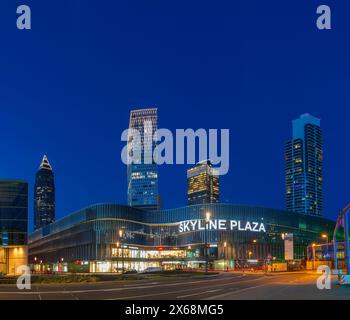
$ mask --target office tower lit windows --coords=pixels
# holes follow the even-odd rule
[[[187,172],[188,192],[187,191],[188,201],[188,205],[198,204],[215,203],[219,202],[219,177],[216,173],[216,170],[212,166],[210,160],[200,161],[195,167],[189,169]]]
[[[34,194],[34,228],[35,230],[52,223],[55,221],[55,193],[54,174],[51,166],[45,154],[44,156],[39,169],[36,175]]]
[[[129,135],[128,142],[128,156],[133,158],[134,162],[129,164],[127,168],[128,182],[128,204],[131,206],[151,210],[159,209],[158,184],[158,172],[157,165],[152,156],[157,143],[153,140],[147,141],[148,137],[154,137],[158,125],[157,110],[156,108],[151,108],[147,109],[131,110],[130,117],[129,129],[133,129],[138,131],[140,135],[140,141]],[[149,141],[151,148],[151,152],[147,152],[145,146]],[[138,150],[139,152],[134,152]]]
[[[0,273],[10,275],[18,274],[18,266],[23,265],[27,265],[27,259],[28,227],[28,184],[22,181],[8,180],[0,180]]]
[[[323,147],[322,134],[320,126],[320,120],[308,114],[304,114],[298,119],[293,121],[293,139],[286,142],[285,149],[285,173],[286,195],[286,206],[287,210],[293,211],[304,214],[321,216],[323,213],[323,177],[322,173],[323,165]]]

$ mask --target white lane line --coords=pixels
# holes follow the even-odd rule
[[[124,300],[140,298],[144,298],[149,297],[162,295],[163,296],[171,294],[182,293],[190,291],[197,290],[192,288],[191,289],[183,290],[172,291],[153,293],[140,295],[134,296],[130,296],[124,297],[126,296],[116,298],[104,299],[107,300]]]
[[[176,291],[171,291],[156,293],[145,294],[141,295],[131,296],[125,296],[116,298],[104,299],[107,300],[122,300],[133,299],[144,298],[149,297],[162,295],[163,296],[170,294],[180,293],[197,290],[200,290],[200,288],[193,288],[189,289]],[[221,287],[226,286],[233,285],[237,283],[241,283],[242,281],[238,282],[233,282],[221,284],[213,285],[215,286],[219,286]],[[256,280],[261,280],[259,279],[251,279],[244,282],[250,282]],[[224,290],[222,289],[217,289],[220,290]]]
[[[42,300],[42,297],[40,293],[38,292],[38,296],[40,301]],[[38,291],[38,287],[37,286],[37,291]]]
[[[228,295],[235,295],[249,290],[254,289],[261,287],[268,286],[266,285],[271,285],[271,282],[270,284],[266,284],[255,286],[250,287],[234,291],[228,292],[214,296],[209,297],[202,300],[212,300],[224,297]]]
[[[214,290],[210,290],[202,292],[195,293],[186,295],[184,295],[176,297],[176,299],[180,299],[193,296],[200,295],[208,293],[212,293],[224,290],[222,289],[218,289]]]
[[[259,285],[246,288],[234,291],[228,292],[214,296],[208,298],[202,299],[205,300],[220,299],[226,296],[236,295],[249,290],[258,288],[271,285],[284,285],[288,286],[288,284],[274,281],[275,282],[271,282]]]
[[[123,285],[123,287],[133,287],[141,285],[139,284],[126,284],[128,285]],[[160,283],[158,282],[150,282],[152,283],[147,282],[142,284],[145,285],[155,285]]]
[[[65,291],[61,291],[55,290],[57,291],[26,292],[20,292],[12,291],[4,292],[0,292],[0,294],[18,294],[22,295],[45,294],[59,294],[82,293],[89,293],[108,292],[121,291],[125,290],[140,289],[146,289],[153,288],[166,287],[177,286],[182,285],[197,284],[205,282],[206,283],[214,281],[223,280],[223,277],[218,279],[209,279],[186,282],[182,281],[182,282],[154,285],[139,286],[127,287],[123,287],[107,289],[95,289],[79,290]],[[244,276],[238,277],[233,277],[229,280],[243,278]],[[223,285],[238,283],[240,282],[232,282]],[[246,280],[251,282],[253,280]],[[190,289],[193,290],[193,288]]]

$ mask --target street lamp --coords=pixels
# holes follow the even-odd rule
[[[312,245],[312,249],[313,263],[313,270],[315,270],[315,253],[316,255],[315,250],[316,245],[314,242]]]
[[[121,244],[121,248],[122,260],[122,273],[124,273],[124,257],[123,242],[123,238],[124,234],[122,229],[120,229],[119,232],[119,236]]]
[[[190,254],[187,252],[190,251],[192,249],[191,245],[188,245],[187,250],[185,250],[185,260],[187,271],[189,270],[189,262]]]
[[[119,258],[119,252],[120,242],[118,241],[116,242],[117,250],[117,256],[115,257]],[[117,269],[119,269],[119,261],[118,259],[117,265]]]
[[[207,275],[208,271],[208,243],[207,236],[208,224],[210,220],[211,215],[210,212],[206,212],[205,217],[205,272]]]
[[[328,234],[322,234],[321,237],[326,240],[326,254],[328,259],[329,252],[329,248],[328,243],[329,245],[329,239]]]
[[[227,263],[226,258],[227,258],[226,255],[227,242],[225,240],[224,245],[224,263],[225,271],[228,271]]]
[[[249,257],[250,260],[252,253],[252,252],[253,251],[249,251],[248,253]]]

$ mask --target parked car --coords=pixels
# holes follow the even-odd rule
[[[150,267],[146,268],[143,272],[143,273],[147,273],[158,272],[162,271],[162,268],[160,267]]]
[[[135,269],[132,269],[125,271],[124,274],[136,274],[139,272]]]

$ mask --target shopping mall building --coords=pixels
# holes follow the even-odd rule
[[[250,206],[218,204],[195,205],[174,209],[150,211],[142,210],[127,206],[112,204],[96,204],[71,214],[54,223],[37,230],[29,238],[29,262],[36,271],[76,272],[119,272],[130,269],[141,271],[148,267],[161,267],[165,269],[204,268],[207,261],[210,268],[232,268],[246,265],[251,263],[260,264],[269,260],[281,260],[303,261],[307,255],[307,246],[314,242],[322,242],[321,234],[331,235],[334,227],[334,222],[323,218],[303,215],[287,211]]]

